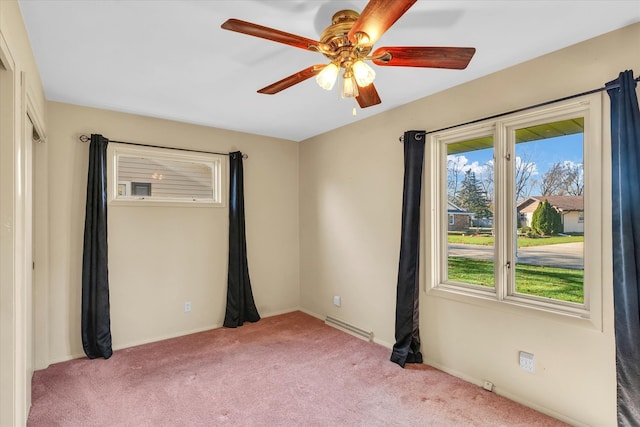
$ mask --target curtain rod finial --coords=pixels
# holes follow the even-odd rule
[[[84,134],[82,134],[79,136],[79,140],[82,142],[86,142],[85,143],[90,141],[90,137]]]

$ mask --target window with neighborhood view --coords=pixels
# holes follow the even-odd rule
[[[431,288],[515,304],[590,317],[590,297],[597,293],[600,271],[601,155],[599,99],[587,97],[581,101],[568,102],[468,126],[462,126],[430,135],[428,155],[433,171],[431,192],[436,214],[429,222],[436,240],[431,261],[434,273]]]
[[[111,200],[146,203],[153,202],[222,204],[222,171],[224,158],[220,155],[186,152],[150,147],[126,146],[118,144],[110,144],[113,181]]]

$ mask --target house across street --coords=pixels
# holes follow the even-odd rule
[[[546,199],[551,205],[561,216],[563,227],[563,232],[568,233],[584,233],[584,203],[583,196],[568,196],[533,196],[529,197],[517,205],[517,210],[519,218],[519,227],[531,226],[533,213],[541,202],[542,203]]]

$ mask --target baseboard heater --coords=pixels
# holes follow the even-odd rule
[[[373,341],[373,332],[365,330],[333,317],[327,316],[325,320],[325,324],[329,325],[348,333],[364,340],[369,341]]]

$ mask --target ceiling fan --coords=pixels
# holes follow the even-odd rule
[[[342,78],[342,97],[356,99],[362,109],[381,103],[380,98],[373,83],[375,72],[365,61],[370,61],[379,66],[395,66],[458,69],[465,69],[475,53],[475,48],[465,47],[381,47],[372,52],[374,43],[418,0],[370,0],[361,13],[351,10],[341,10],[333,15],[332,24],[325,29],[318,41],[256,24],[236,19],[228,19],[220,28],[270,40],[303,49],[320,53],[329,59],[331,63],[313,65],[259,90],[263,94],[274,94],[315,76],[318,83],[323,89],[332,90],[341,70],[344,70]]]

